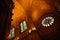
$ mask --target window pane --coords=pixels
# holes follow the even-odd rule
[[[25,31],[27,28],[27,26],[26,21],[23,21],[24,29]]]
[[[23,23],[20,23],[21,32],[25,31],[24,30],[23,27]]]

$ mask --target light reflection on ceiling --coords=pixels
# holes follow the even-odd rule
[[[19,21],[22,19],[23,19],[27,16],[26,13],[26,8],[27,10],[30,6],[32,10],[31,17],[33,21],[34,21],[38,20],[40,16],[44,14],[44,12],[51,9],[50,5],[48,5],[45,1],[41,0],[33,0],[34,1],[30,0],[13,0],[15,6],[12,12],[13,12],[14,15],[12,17],[13,21],[12,21],[11,25],[14,25],[16,27],[17,26]],[[38,2],[40,1],[40,3]],[[33,2],[33,3],[32,4],[32,2]],[[19,18],[20,18],[20,19],[19,20]]]
[[[14,15],[12,16],[13,22],[12,20],[12,25],[16,26],[16,22],[19,18],[17,17],[21,17],[25,15],[22,14],[24,14],[24,10],[22,6],[16,1],[14,1],[14,4],[15,6],[12,12],[13,12]]]

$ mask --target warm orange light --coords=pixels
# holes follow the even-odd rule
[[[12,20],[12,25],[16,26],[17,23],[15,22],[19,21],[20,16],[21,18],[24,17],[24,10],[22,6],[16,1],[14,1],[15,5],[15,6],[12,12],[13,12],[14,15],[12,16],[13,22]]]
[[[36,27],[33,27],[32,29],[33,31],[36,30]]]
[[[17,27],[19,21],[24,19],[25,17],[26,19],[27,13],[27,9],[31,10],[33,12],[27,14],[32,14],[31,15],[31,19],[34,21],[38,21],[38,20],[40,17],[42,15],[46,12],[44,11],[50,10],[51,6],[50,8],[50,4],[49,6],[44,0],[13,0],[15,5],[15,6],[12,12],[13,12],[14,15],[12,17],[13,20],[11,24],[15,27]],[[32,9],[29,9],[30,8]],[[29,16],[30,15],[28,15],[28,16]]]
[[[33,31],[30,29],[29,32],[30,33]]]

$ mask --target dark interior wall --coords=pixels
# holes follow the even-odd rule
[[[9,28],[10,28],[11,19],[12,15],[12,12],[13,4],[12,0],[0,0],[0,40],[4,40],[5,39],[6,29]],[[9,26],[7,26],[8,24]]]

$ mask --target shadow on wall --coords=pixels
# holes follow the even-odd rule
[[[0,0],[0,40],[5,40],[5,36],[6,36],[7,30],[6,29],[8,29],[9,30],[10,27],[11,17],[12,16],[12,12],[11,11],[13,9],[13,3],[12,0]],[[10,18],[9,17],[10,17]],[[9,19],[8,18],[9,18]]]

